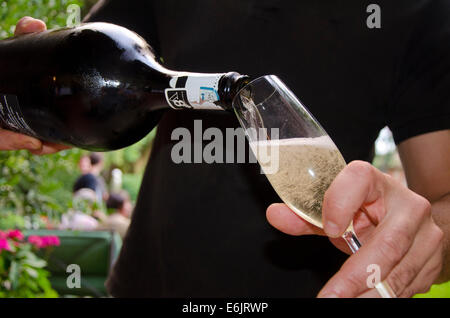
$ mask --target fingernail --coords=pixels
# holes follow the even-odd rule
[[[326,233],[329,237],[338,237],[340,233],[340,230],[338,226],[334,223],[330,221],[326,222],[326,223],[324,228]]]

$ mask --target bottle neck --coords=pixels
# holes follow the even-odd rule
[[[250,82],[250,77],[246,75],[241,75],[235,72],[230,72],[223,75],[219,83],[219,93],[220,99],[217,103],[225,110],[232,110],[233,107],[232,104],[234,98],[240,90],[242,88]]]
[[[192,73],[177,73],[171,76],[169,84],[170,88],[165,89],[165,95],[167,102],[172,108],[179,109],[187,108],[200,109],[231,110],[233,98],[244,85],[248,83],[250,77],[234,72],[227,73],[216,73],[212,74]]]

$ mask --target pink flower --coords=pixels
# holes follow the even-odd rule
[[[60,245],[60,241],[58,236],[44,236],[46,237],[41,237],[42,241],[42,247],[53,246],[58,246]]]
[[[9,244],[8,240],[4,238],[0,238],[0,253],[3,249],[8,251],[12,250],[11,249],[9,245]]]
[[[60,244],[60,240],[58,236],[51,236],[51,244],[54,246],[59,246]]]
[[[7,234],[8,238],[13,239],[19,240],[19,241],[24,239],[24,236],[20,230],[9,230]]]
[[[6,239],[7,238],[7,234],[5,232],[1,231],[0,232],[0,239]]]
[[[40,237],[36,235],[30,235],[28,238],[28,242],[32,244],[37,248],[41,248],[43,244],[41,237]]]
[[[46,248],[44,247],[50,246],[50,242],[49,237],[45,236],[44,236],[42,237],[41,238],[41,248]]]
[[[58,246],[60,245],[60,241],[59,237],[55,236],[43,236],[41,237],[34,235],[28,237],[28,242],[34,245],[35,247],[40,248],[44,248],[50,246]]]

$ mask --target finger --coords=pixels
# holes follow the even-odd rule
[[[8,130],[0,129],[0,150],[15,150],[26,149],[32,151],[38,151],[42,149],[42,145],[41,141],[35,138],[14,132]]]
[[[319,228],[304,220],[292,211],[287,205],[279,203],[270,205],[267,211],[266,215],[269,223],[276,228],[284,233],[297,236],[302,235],[310,235],[312,234],[324,236],[325,234],[321,228]],[[351,251],[346,243],[342,239],[338,238],[330,238],[330,240],[338,249],[347,254],[351,254]]]
[[[430,225],[426,227],[427,229],[421,230],[417,236],[411,249],[402,262],[391,271],[386,280],[398,297],[410,297],[419,292],[425,292],[436,278],[440,271],[442,263],[442,243],[444,235],[441,229],[430,220]]]
[[[419,292],[426,292],[439,273],[442,265],[442,246],[443,232],[432,222],[428,222],[428,225],[422,227],[408,253],[396,267],[390,272],[385,280],[397,297],[410,297]],[[377,290],[369,290],[357,297],[379,297]]]
[[[69,146],[58,144],[48,142],[44,142],[41,149],[40,149],[36,151],[29,151],[35,155],[43,155],[52,154],[61,151],[61,150],[70,149],[71,147]]]
[[[43,21],[26,16],[26,17],[21,18],[16,25],[16,27],[14,35],[20,35],[28,33],[39,32],[44,31],[46,30],[46,26],[44,22]]]
[[[376,226],[370,218],[369,213],[368,215],[367,211],[361,209],[354,215],[353,222],[353,227],[356,234],[360,243],[364,244],[370,236],[373,231],[376,227]]]
[[[400,298],[410,298],[416,294],[428,292],[431,286],[434,282],[436,278],[439,274],[442,268],[442,248],[439,248],[434,251],[433,255],[427,262],[420,271],[414,280],[410,285],[403,289],[402,293],[396,295]],[[371,288],[362,294],[357,297],[360,298],[379,298],[381,297],[379,293],[375,288]],[[388,285],[392,286],[392,283]]]
[[[428,292],[431,286],[439,275],[441,271],[442,267],[442,248],[437,249],[433,255],[414,280],[408,287],[403,290],[399,297],[411,297],[416,294],[420,293],[424,293]]]
[[[408,252],[402,260],[389,274],[386,281],[397,296],[407,295],[411,288],[408,288],[416,278],[423,268],[436,253],[436,250],[442,250],[442,245],[443,233],[430,219],[423,225],[417,234],[411,247]]]
[[[430,213],[430,207],[424,205],[422,197],[415,195],[415,197],[410,190],[410,195],[399,197],[399,201],[404,203],[397,207],[397,213],[388,213],[381,223],[378,225],[365,245],[363,245],[357,253],[353,255],[346,261],[337,274],[332,277],[319,293],[318,297],[329,297],[326,295],[341,297],[355,297],[363,293],[367,288],[367,271],[369,265],[376,264],[382,270],[380,276],[383,281],[393,269],[403,258],[407,253],[411,246],[422,222],[425,215]]]
[[[325,194],[322,208],[324,229],[328,236],[333,237],[339,237],[347,229],[355,214],[367,203],[383,204],[382,200],[378,200],[382,197],[383,189],[383,182],[384,176],[368,163],[360,161],[353,161],[342,170],[335,179],[327,190]]]
[[[379,292],[378,292],[376,288],[371,288],[369,289],[361,294],[362,295],[357,296],[357,298],[381,298],[381,296]]]
[[[313,234],[324,235],[323,230],[319,228],[304,220],[292,211],[286,204],[276,203],[269,206],[266,212],[266,216],[269,223],[276,228],[282,232],[291,235],[304,235]]]

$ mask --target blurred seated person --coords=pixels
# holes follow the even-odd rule
[[[61,219],[61,223],[59,227],[60,230],[69,230],[90,231],[94,230],[98,227],[99,223],[94,217],[90,215],[97,207],[97,194],[92,189],[86,188],[81,188],[74,192],[73,199],[73,208],[66,213],[62,215]]]
[[[97,197],[97,201],[100,205],[107,197],[106,185],[103,178],[100,174],[103,168],[103,155],[99,153],[92,153],[87,156],[83,156],[80,158],[79,167],[82,174],[75,182],[73,189],[73,193],[79,189],[86,188],[92,189],[96,193]]]
[[[133,208],[128,194],[125,190],[117,193],[111,193],[106,201],[106,205],[109,215],[104,214],[100,211],[96,211],[94,215],[101,221],[97,229],[100,230],[111,230],[116,231],[123,239],[130,224],[130,219]]]
[[[91,165],[91,161],[88,155],[82,155],[80,159],[78,165],[79,168],[82,175],[84,175],[90,173],[92,167]]]

